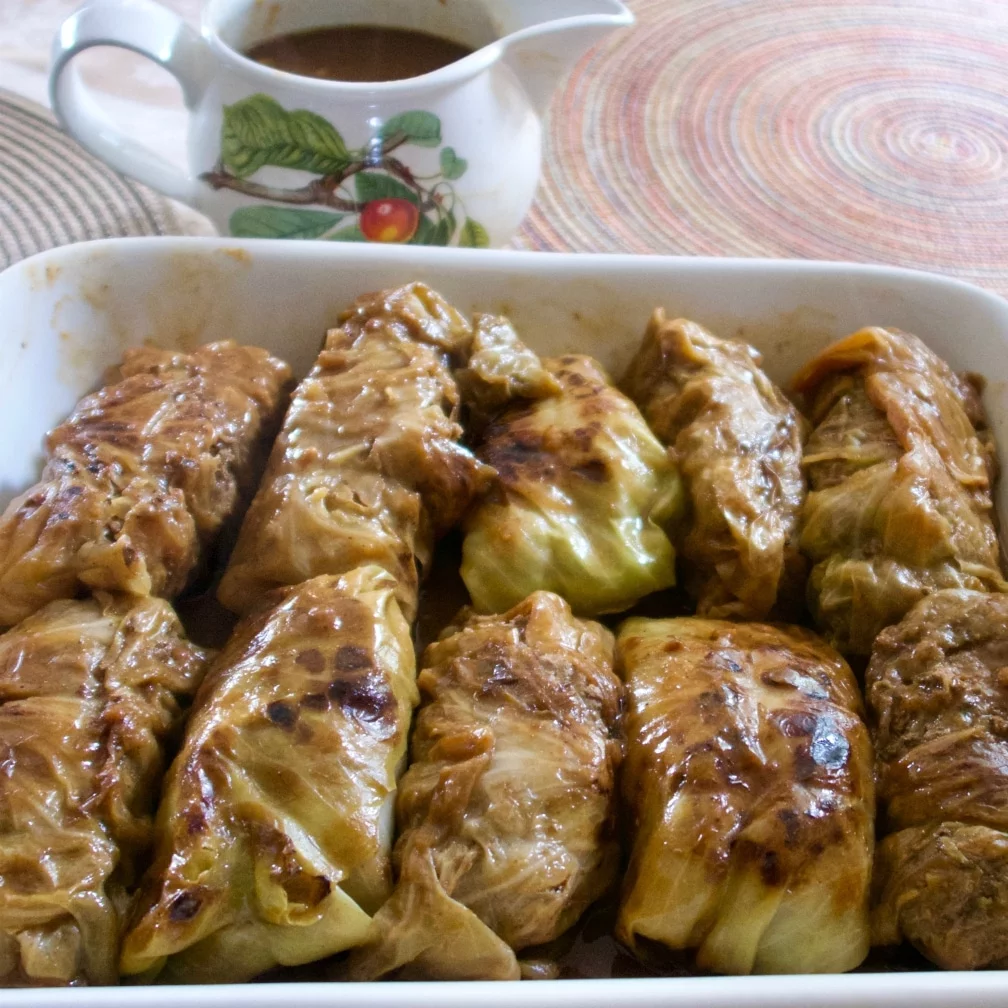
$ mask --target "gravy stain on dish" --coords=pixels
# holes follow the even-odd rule
[[[53,306],[50,318],[50,328],[58,331],[60,327],[58,323],[60,313],[67,307],[71,300],[69,294],[64,294],[56,300]]]
[[[96,355],[91,341],[85,336],[78,336],[72,329],[64,327],[60,318],[70,306],[72,300],[70,294],[63,294],[54,304],[50,320],[50,328],[57,333],[58,351],[56,378],[60,384],[71,387],[81,395],[90,390],[94,383],[92,359]]]
[[[252,261],[252,256],[246,249],[235,247],[230,248],[225,248],[221,250],[222,254],[229,257],[237,262],[244,264],[250,264]]]
[[[541,294],[529,279],[524,277],[514,280],[515,295],[476,306],[476,310],[508,316],[522,339],[541,355],[556,356],[572,353],[588,354],[596,358],[612,376],[619,375],[636,347],[647,321],[647,314],[639,311],[639,301],[616,287],[587,280],[565,280],[561,298],[545,284]],[[569,304],[578,304],[577,310],[570,310]]]
[[[772,322],[736,324],[734,332],[725,334],[754,345],[765,354],[788,355],[799,352],[815,352],[810,343],[820,341],[824,346],[839,333],[839,321],[836,315],[808,305],[802,305],[789,312],[779,313]]]
[[[130,327],[118,318],[115,310],[116,300],[108,283],[100,283],[85,278],[78,284],[78,299],[67,293],[58,298],[53,307],[49,327],[58,334],[58,358],[56,377],[60,383],[73,389],[79,396],[93,391],[100,378],[111,368],[120,362],[126,349],[135,343]],[[82,318],[80,301],[93,313],[106,317],[105,326],[88,325]]]
[[[247,250],[232,247],[214,250],[210,253],[178,252],[166,257],[166,267],[156,286],[140,300],[119,298],[104,269],[92,269],[103,257],[97,252],[90,257],[75,292],[58,296],[51,311],[50,328],[58,337],[57,381],[82,395],[92,390],[106,369],[119,363],[128,347],[149,344],[169,349],[191,350],[208,341],[207,331],[227,312],[228,275],[248,269],[252,257]],[[29,280],[35,290],[45,283],[53,286],[59,277],[61,266],[46,266],[44,281],[40,270],[29,269]]]
[[[81,297],[95,310],[99,312],[107,312],[110,301],[110,285],[106,283],[93,283],[86,281],[81,283],[80,288]]]
[[[227,327],[214,325],[227,310],[227,302],[239,296],[228,289],[237,270],[247,270],[251,264],[252,256],[244,249],[230,247],[215,250],[210,254],[194,254],[190,251],[179,252],[166,257],[165,268],[159,282],[144,298],[143,311],[146,323],[143,340],[163,348],[190,351],[212,339],[223,338],[221,331]]]
[[[189,351],[207,341],[204,336],[214,312],[214,289],[220,297],[219,270],[205,255],[196,257],[181,253],[169,258],[163,281],[146,297],[148,321],[155,327],[145,337],[159,347],[179,349]]]
[[[42,289],[49,274],[49,270],[54,267],[47,266],[44,277],[40,270],[39,266],[33,263],[28,263],[24,268],[28,283],[29,289],[34,292]]]

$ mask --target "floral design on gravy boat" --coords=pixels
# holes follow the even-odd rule
[[[220,158],[214,169],[200,176],[214,189],[227,189],[271,202],[236,208],[229,217],[229,232],[236,237],[313,238],[342,241],[371,241],[445,246],[454,240],[465,247],[487,247],[491,241],[484,226],[466,214],[464,204],[452,183],[465,175],[469,164],[451,146],[442,146],[440,118],[423,110],[409,110],[384,123],[376,142],[360,149],[349,149],[339,131],[327,120],[307,110],[286,111],[271,96],[259,93],[223,109]],[[437,148],[438,169],[429,175],[418,175],[394,154],[407,144],[419,148]],[[291,168],[313,173],[310,180],[293,188],[266,185],[253,179],[264,166]],[[328,209],[302,209],[307,203]]]
[[[207,214],[222,233],[250,236],[501,246],[514,234],[532,203],[541,170],[542,119],[553,91],[581,55],[615,28],[633,24],[633,16],[619,0],[339,0],[208,0],[199,32],[153,0],[88,0],[61,28],[54,42],[50,89],[53,107],[63,127],[89,150],[118,170]],[[435,71],[410,79],[371,83],[345,82],[298,76],[253,61],[242,53],[267,38],[334,24],[372,24],[420,29],[464,44],[474,52]],[[177,78],[189,113],[188,165],[182,169],[143,147],[102,113],[72,62],[80,51],[99,44],[125,47],[153,59]]]

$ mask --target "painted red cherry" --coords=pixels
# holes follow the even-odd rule
[[[419,223],[419,210],[414,204],[404,198],[384,198],[368,202],[360,213],[359,224],[360,231],[370,241],[388,243],[406,243],[416,234]]]

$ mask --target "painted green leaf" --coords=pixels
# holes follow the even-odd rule
[[[441,123],[439,118],[432,113],[420,110],[415,110],[400,114],[386,121],[381,130],[381,137],[385,140],[400,135],[404,136],[408,141],[416,145],[426,147],[438,147],[441,143]]]
[[[454,231],[454,222],[444,217],[436,226],[435,233],[430,243],[431,245],[448,246]]]
[[[395,198],[404,199],[415,204],[419,205],[419,198],[415,192],[394,178],[378,173],[362,172],[355,175],[355,188],[358,201],[365,203],[380,199]]]
[[[443,177],[447,180],[456,180],[462,177],[467,169],[468,163],[465,159],[458,157],[453,147],[444,147],[440,153],[440,164]]]
[[[468,218],[462,228],[459,239],[459,245],[463,247],[484,248],[490,247],[490,240],[489,235],[485,228],[473,219]]]
[[[229,226],[231,235],[238,237],[284,238],[289,239],[313,239],[319,237],[339,223],[346,215],[332,212],[298,209],[269,205],[258,205],[238,208],[230,215]]]
[[[415,245],[428,245],[437,244],[434,240],[437,230],[436,226],[426,215],[420,215],[417,231],[409,243]]]
[[[307,110],[286,111],[273,97],[259,93],[224,108],[221,143],[221,158],[224,165],[240,178],[247,177],[266,165],[299,169],[324,175],[341,173],[353,160],[340,134],[327,120]]]
[[[366,242],[367,238],[362,233],[357,225],[352,225],[341,229],[327,236],[329,240],[333,241],[354,242]]]

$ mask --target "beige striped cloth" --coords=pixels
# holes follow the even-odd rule
[[[178,234],[184,231],[173,207],[167,200],[138,183],[117,174],[60,131],[50,113],[42,107],[8,91],[0,91],[0,268],[49,248],[70,243],[108,237]]]

